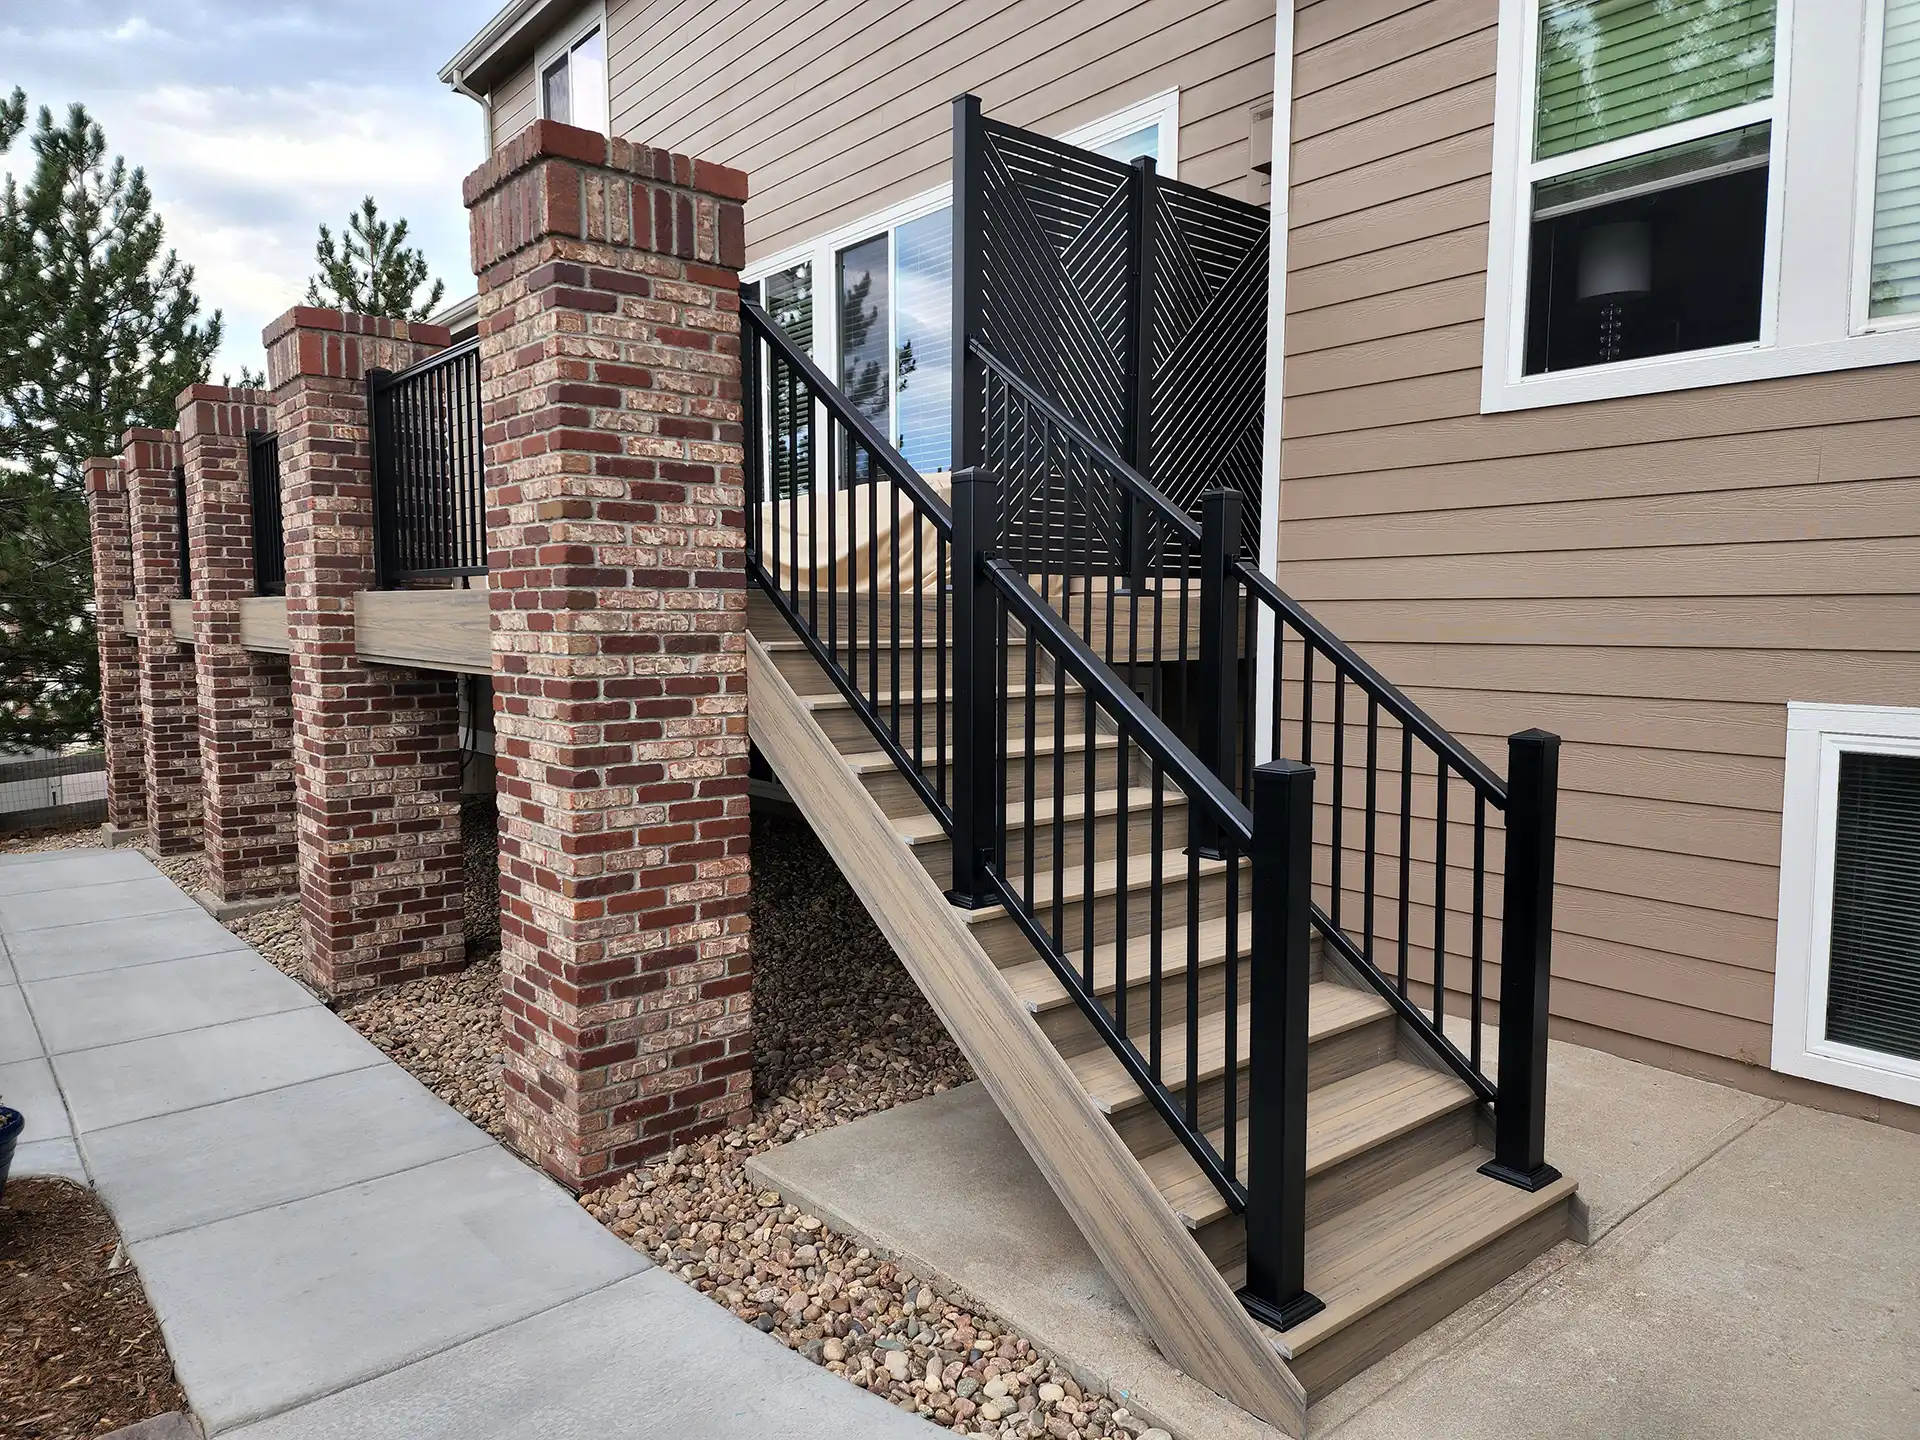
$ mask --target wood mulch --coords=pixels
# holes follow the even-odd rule
[[[0,1201],[0,1436],[53,1440],[88,1440],[185,1405],[155,1318],[133,1265],[121,1253],[117,1231],[108,1214],[89,1191],[56,1178],[10,1180]]]

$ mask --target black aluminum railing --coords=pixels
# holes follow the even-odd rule
[[[248,436],[249,484],[256,595],[268,596],[285,594],[286,581],[283,508],[278,439],[272,432],[250,432]]]
[[[190,553],[188,481],[183,466],[177,464],[172,471],[175,505],[175,515],[179,568],[179,596],[186,599],[192,597],[192,574]]]
[[[370,371],[367,379],[372,426],[377,566],[381,588],[486,574],[487,552],[478,340],[450,348],[400,372]]]

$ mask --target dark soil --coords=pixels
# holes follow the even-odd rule
[[[0,1202],[0,1435],[45,1440],[88,1440],[186,1405],[154,1317],[133,1265],[124,1258],[112,1269],[120,1248],[116,1227],[90,1191],[60,1180],[38,1178],[10,1181]]]

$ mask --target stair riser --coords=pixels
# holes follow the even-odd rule
[[[925,807],[903,777],[893,770],[869,773],[862,777],[865,787],[887,815],[894,817],[913,817],[925,814]],[[1120,769],[1117,746],[1105,745],[1097,749],[1094,770],[1094,787],[1096,791],[1114,786],[1118,782]],[[1083,751],[1068,756],[1069,763],[1065,768],[1063,795],[1081,794],[1086,782],[1086,764]],[[1036,773],[1035,791],[1038,798],[1047,799],[1053,797],[1055,776],[1051,767],[1044,767]],[[1024,799],[1024,791],[1009,786],[1009,800]]]
[[[1309,1054],[1309,1088],[1330,1084],[1390,1059],[1398,1052],[1394,1020],[1384,1016],[1377,1021],[1313,1042]],[[1136,1154],[1146,1154],[1166,1143],[1166,1129],[1157,1112],[1141,1098],[1109,1117],[1117,1132]],[[1203,1129],[1213,1129],[1225,1124],[1225,1088],[1219,1077],[1201,1082],[1200,1121]],[[1236,1091],[1236,1110],[1239,1117],[1247,1116],[1247,1075],[1243,1053]],[[1183,1079],[1178,1072],[1185,1059],[1182,1051],[1163,1056],[1169,1082]],[[1168,1085],[1184,1106],[1184,1083]]]
[[[1331,1218],[1339,1211],[1365,1202],[1476,1145],[1474,1111],[1466,1106],[1310,1176],[1307,1188],[1307,1227],[1311,1228]],[[1245,1264],[1245,1225],[1243,1216],[1229,1214],[1201,1228],[1196,1237],[1219,1269]]]
[[[1073,1054],[1093,1040],[1091,1031],[1070,1001],[1041,1010],[1036,1017],[1044,1033],[1063,1054]],[[1186,953],[1183,948],[1176,954],[1175,937],[1169,935],[1163,946],[1163,1018],[1186,1014]],[[1144,956],[1136,963],[1130,960],[1127,1005],[1129,1028],[1140,1032],[1142,1046],[1146,1043],[1145,1017],[1150,1013],[1152,984],[1145,978],[1149,962]],[[1208,1002],[1204,997],[1222,995],[1223,952],[1201,956],[1201,987],[1204,1007]],[[1321,947],[1316,936],[1311,952],[1309,983],[1322,980]],[[1249,937],[1244,927],[1239,935],[1243,988]],[[1102,993],[1103,1003],[1112,1009],[1115,1002],[1110,988]]]
[[[1225,914],[1228,901],[1226,872],[1217,870],[1200,876],[1197,911],[1191,911],[1191,897],[1184,873],[1164,875],[1160,919],[1162,928],[1175,929],[1187,923],[1190,911],[1202,920]],[[1033,955],[1031,944],[1011,916],[998,915],[975,926],[974,933],[989,954],[1001,965],[1020,963]],[[1058,938],[1065,953],[1078,965],[1083,934],[1087,934],[1085,901],[1071,895],[1063,906]],[[1150,888],[1143,877],[1126,895],[1126,924],[1129,935],[1145,934],[1153,915]],[[1111,893],[1094,896],[1091,941],[1096,945],[1113,940],[1117,932],[1118,896]],[[1050,933],[1054,933],[1054,908],[1049,902],[1040,908],[1040,923]],[[1247,879],[1243,869],[1240,888],[1244,900]],[[1036,883],[1045,893],[1051,882],[1037,879]]]
[[[1044,819],[1034,830],[1034,871],[1036,883],[1050,884],[1056,846],[1050,809],[1042,808]],[[1088,838],[1083,819],[1068,815],[1065,824],[1065,842],[1061,849],[1063,868],[1069,873],[1084,863]],[[1148,852],[1154,837],[1152,818],[1145,809],[1130,810],[1127,829],[1128,855],[1135,856]],[[951,874],[951,841],[944,839],[915,847],[916,855],[934,878],[943,880]],[[1093,849],[1096,863],[1115,857],[1119,828],[1116,815],[1100,815],[1094,821]],[[1010,829],[1007,838],[1007,868],[1023,886],[1027,838],[1024,828]],[[1184,810],[1173,810],[1164,815],[1161,836],[1164,846],[1179,846],[1185,843]]]

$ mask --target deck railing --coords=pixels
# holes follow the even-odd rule
[[[377,566],[381,588],[486,574],[487,554],[478,339],[453,347],[400,372],[370,371],[367,380],[371,413]]]
[[[178,548],[179,572],[178,578],[180,598],[190,598],[192,594],[192,571],[190,553],[188,482],[183,465],[176,465],[171,472],[175,502],[176,535]]]
[[[255,594],[263,596],[284,595],[286,582],[283,509],[278,439],[272,432],[250,432],[248,436],[249,483],[255,576]]]

